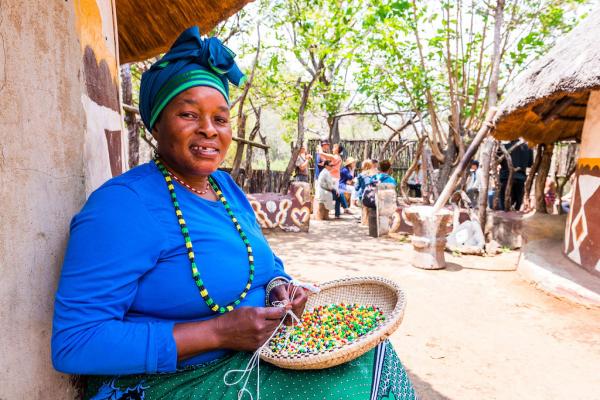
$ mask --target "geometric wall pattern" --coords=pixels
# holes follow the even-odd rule
[[[600,276],[600,159],[593,159],[585,158],[578,161],[575,186],[571,201],[571,206],[565,229],[565,237],[564,250],[566,255],[573,261],[591,273]]]

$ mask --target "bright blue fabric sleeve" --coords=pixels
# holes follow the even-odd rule
[[[165,241],[164,235],[135,192],[123,185],[106,185],[93,193],[80,213],[73,218],[71,225],[71,235],[64,262],[61,278],[56,296],[52,344],[52,359],[55,368],[61,372],[84,374],[109,374],[150,373],[175,371],[177,362],[177,352],[172,332],[174,323],[169,321],[126,321],[125,316],[135,297],[140,278],[155,266]]]

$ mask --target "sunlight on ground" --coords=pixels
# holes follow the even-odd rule
[[[436,271],[419,270],[410,266],[411,246],[396,239],[383,238],[375,239],[367,236],[367,229],[349,217],[335,221],[311,221],[310,234],[299,234],[276,232],[268,233],[267,237],[274,250],[284,261],[291,275],[306,281],[321,282],[346,276],[380,275],[394,280],[401,285],[407,296],[407,306],[403,323],[391,339],[409,372],[422,400],[515,399],[540,400],[563,399],[600,399],[600,383],[596,366],[600,365],[600,311],[586,309],[551,297],[526,284],[514,270],[519,253],[512,252],[494,257],[463,256],[454,257],[447,253],[448,269]]]

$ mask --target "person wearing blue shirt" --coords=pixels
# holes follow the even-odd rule
[[[320,143],[320,151],[318,149],[315,154],[313,158],[315,161],[315,169],[314,182],[317,182],[320,173],[324,168],[324,162],[327,161],[320,156],[320,152],[328,153],[330,152],[330,142],[326,139],[322,139]]]
[[[267,341],[289,313],[301,316],[308,297],[303,286],[292,280],[262,234],[253,210],[244,194],[228,174],[217,170],[223,160],[232,141],[227,83],[243,84],[243,76],[235,64],[234,54],[215,38],[202,39],[198,27],[185,30],[168,53],[141,76],[140,111],[143,122],[158,143],[155,159],[108,181],[93,193],[71,223],[69,241],[55,299],[51,347],[53,365],[58,371],[85,376],[84,399],[101,400],[150,399],[236,399],[243,390],[235,383],[227,384],[223,381],[226,371],[244,369],[251,355]],[[296,374],[268,365],[261,365],[261,400],[275,400],[282,389],[287,399],[310,400],[301,387],[321,385],[319,393],[327,398],[338,398],[340,394],[331,381],[342,378],[361,387],[372,380],[373,356],[373,351],[331,374],[319,371],[303,375],[304,385],[297,385]],[[410,381],[401,379],[399,383],[410,385]],[[392,348],[388,357],[396,357]]]

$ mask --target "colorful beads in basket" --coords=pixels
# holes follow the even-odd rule
[[[379,308],[372,306],[364,306],[355,304],[347,305],[342,303],[337,305],[316,306],[313,310],[304,312],[300,323],[292,326],[282,326],[268,344],[272,352],[283,355],[310,354],[341,347],[372,331],[385,320],[385,316]]]

